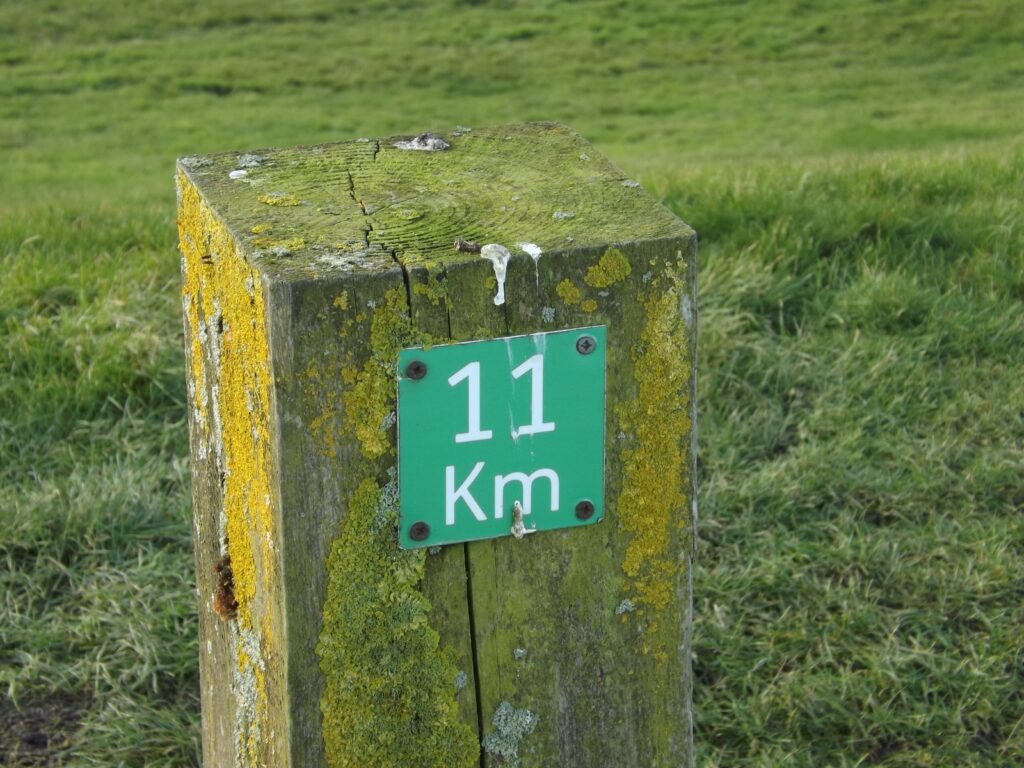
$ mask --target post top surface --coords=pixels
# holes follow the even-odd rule
[[[480,253],[455,251],[457,237],[480,244],[498,243],[513,253],[554,252],[643,240],[693,236],[693,231],[570,129],[558,123],[530,123],[473,130],[461,129],[429,136],[368,139],[305,147],[224,153],[179,159],[178,166],[265,274],[285,280],[325,277],[344,272],[375,272],[405,266],[480,259]]]

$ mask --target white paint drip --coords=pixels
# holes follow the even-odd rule
[[[502,305],[505,301],[505,285],[507,265],[511,255],[507,248],[499,244],[490,243],[482,246],[480,256],[492,262],[495,276],[497,283],[497,288],[494,300],[494,305]]]

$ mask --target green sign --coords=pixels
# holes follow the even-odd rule
[[[535,532],[597,523],[603,517],[605,394],[605,327],[600,326],[401,351],[398,362],[398,459],[400,498],[400,545],[404,548],[425,547],[512,535],[520,539]]]

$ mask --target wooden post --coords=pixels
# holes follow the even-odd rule
[[[204,763],[209,766],[414,766],[452,768],[475,766],[675,766],[692,764],[689,645],[694,497],[695,234],[570,130],[558,124],[528,124],[431,136],[183,158],[177,170],[199,599]],[[402,348],[597,325],[607,327],[607,371],[605,519],[593,525],[442,547],[439,551],[398,548],[395,426],[397,357]],[[504,277],[473,245],[499,243],[512,253]],[[502,276],[505,301],[494,303]]]

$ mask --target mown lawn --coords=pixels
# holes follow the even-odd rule
[[[701,233],[700,425],[702,542],[696,580],[695,660],[698,763],[704,766],[1010,766],[1024,764],[1024,239],[1024,17],[1012,3],[817,2],[673,3],[363,2],[345,9],[310,0],[290,4],[151,2],[11,3],[0,6],[0,646],[0,752],[13,764],[182,766],[197,763],[197,677],[186,430],[171,170],[176,155],[532,119],[559,119],[575,126]]]

